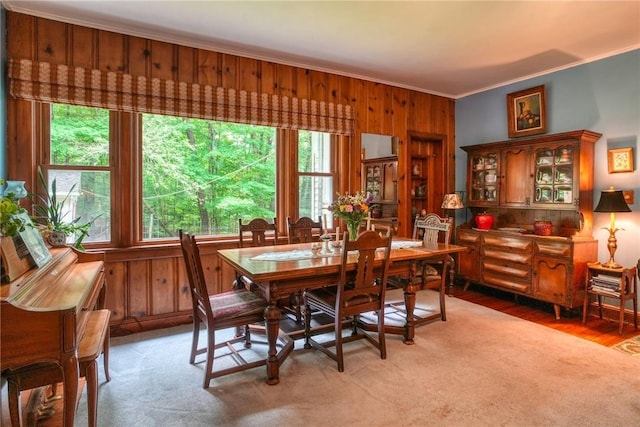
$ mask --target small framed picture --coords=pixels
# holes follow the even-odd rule
[[[633,157],[633,150],[632,146],[627,148],[611,149],[608,150],[608,173],[630,172],[634,172]]]
[[[547,126],[546,119],[545,92],[544,84],[536,87],[512,93],[507,95],[508,131],[509,138],[541,134],[546,133]]]

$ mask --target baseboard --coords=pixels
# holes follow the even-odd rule
[[[192,323],[192,311],[184,312],[172,313],[168,315],[151,316],[140,318],[135,318],[119,319],[110,322],[110,332],[112,337],[123,336],[146,331],[165,328]]]
[[[618,322],[619,318],[619,307],[609,304],[603,303],[602,306],[603,317],[609,320],[614,322]],[[625,307],[624,312],[624,323],[632,325],[634,324],[633,319],[633,310]],[[588,315],[590,317],[599,317],[598,312],[597,303],[592,302],[589,308]],[[640,325],[640,316],[637,316],[637,320]]]

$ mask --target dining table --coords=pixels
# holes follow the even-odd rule
[[[247,277],[258,287],[268,302],[264,315],[268,345],[267,372],[267,384],[274,385],[279,383],[279,367],[285,358],[278,357],[276,343],[280,332],[279,323],[282,315],[277,301],[304,290],[313,289],[336,284],[339,279],[341,264],[341,248],[332,242],[324,245],[320,252],[311,249],[318,243],[307,243],[227,249],[219,250],[218,255],[221,260],[229,264],[239,274]],[[420,261],[442,262],[448,267],[453,261],[451,255],[466,250],[464,246],[442,243],[426,246],[422,240],[393,238],[389,260],[388,275],[408,278],[403,290],[406,313],[405,324],[401,327],[385,326],[385,332],[402,334],[404,343],[410,345],[414,343],[415,327],[414,311],[416,299],[415,291],[420,287],[412,280],[416,275]],[[356,254],[348,254],[348,268],[356,269]],[[383,252],[379,251],[379,262],[382,263]]]

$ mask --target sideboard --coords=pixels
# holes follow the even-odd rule
[[[554,304],[555,317],[559,320],[561,307],[572,308],[582,306],[584,295],[587,270],[587,263],[597,260],[597,240],[586,237],[548,237],[509,231],[465,229],[459,227],[457,237],[457,244],[466,247],[466,251],[458,254],[458,274],[465,282],[464,290],[473,282]]]

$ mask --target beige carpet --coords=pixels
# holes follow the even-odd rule
[[[210,389],[202,390],[202,364],[193,366],[188,363],[190,335],[186,326],[113,339],[111,358],[112,381],[105,384],[100,370],[99,426],[314,426],[318,425],[345,426],[569,426],[637,425],[640,418],[640,360],[612,349],[452,297],[447,297],[448,321],[429,324],[418,329],[415,346],[405,346],[397,336],[388,336],[388,360],[381,360],[377,352],[363,340],[346,346],[345,373],[339,373],[333,361],[317,351],[297,351],[282,365],[280,385],[270,387],[264,383],[265,369],[259,368],[214,380]],[[86,426],[86,396],[82,396],[76,426]],[[419,295],[420,304],[436,304],[437,293],[426,291]]]

